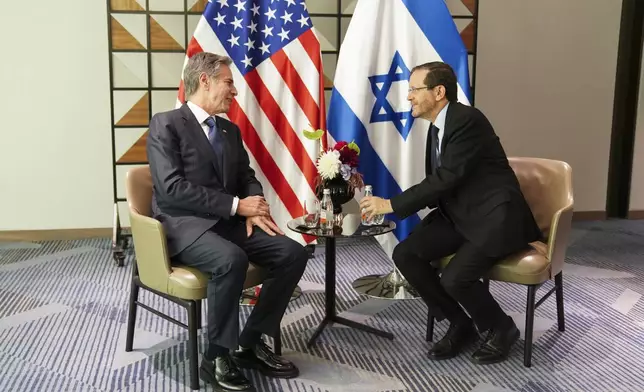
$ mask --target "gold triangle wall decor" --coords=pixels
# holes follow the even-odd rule
[[[324,87],[327,88],[332,88],[333,86],[333,81],[325,75],[324,76]]]
[[[191,8],[189,12],[197,12],[202,13],[205,9],[206,5],[208,1],[206,0],[197,0],[197,1]]]
[[[144,11],[140,4],[135,0],[110,0],[110,9],[113,11]]]
[[[473,52],[474,48],[475,23],[473,20],[469,25],[462,30],[460,34],[462,40],[466,48],[470,53]]]
[[[151,16],[150,15],[150,41],[151,49],[162,50],[183,50],[183,47]]]
[[[140,125],[147,126],[149,123],[149,92],[146,92],[135,105],[133,105],[130,109],[116,124],[117,126],[134,125]]]
[[[136,49],[143,50],[145,49],[137,39],[128,31],[124,28],[122,24],[117,21],[112,15],[111,18],[111,25],[112,45],[112,49],[116,50],[123,49]]]
[[[148,163],[147,156],[146,147],[147,137],[149,130],[148,130],[118,159],[117,163]]]
[[[473,15],[475,15],[476,7],[476,2],[477,4],[478,0],[461,0],[462,2],[468,9],[472,14]]]

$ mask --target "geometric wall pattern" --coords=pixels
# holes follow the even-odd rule
[[[187,45],[208,0],[107,0],[109,11],[108,17],[111,100],[112,108],[112,130],[114,177],[114,202],[119,204],[120,218],[123,225],[128,227],[125,201],[125,173],[134,166],[147,163],[145,148],[149,120],[154,113],[174,108]],[[308,10],[321,45],[325,82],[326,102],[329,102],[339,50],[358,0],[306,0]],[[477,0],[445,0],[470,54],[470,76],[475,77],[476,27]]]

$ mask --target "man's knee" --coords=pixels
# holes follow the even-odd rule
[[[227,253],[224,263],[222,263],[221,274],[229,274],[241,279],[244,279],[246,275],[248,269],[249,263],[248,257],[244,251],[237,247],[232,247]]]
[[[467,279],[460,275],[455,273],[450,273],[449,270],[442,274],[440,282],[443,287],[448,294],[454,298],[458,297],[462,294],[467,290],[468,290],[472,283],[471,279]]]
[[[413,251],[412,247],[408,241],[402,241],[395,247],[392,254],[392,258],[394,262],[399,269],[404,269],[410,262],[414,261],[417,257]]]
[[[280,251],[275,251],[275,255],[271,257],[273,258],[273,267],[282,270],[292,271],[296,270],[303,272],[306,267],[308,259],[308,253],[304,247],[300,244],[287,236],[277,236],[271,238],[275,241],[273,245]]]
[[[309,256],[307,250],[302,245],[291,239],[287,237],[286,246],[286,253],[289,257],[292,264],[303,271],[306,267],[308,260]]]

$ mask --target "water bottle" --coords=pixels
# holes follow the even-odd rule
[[[363,208],[361,212],[361,223],[366,226],[368,226],[372,224],[372,219],[367,218],[365,209]],[[371,185],[366,185],[365,188],[365,197],[372,196],[373,196],[372,187]]]
[[[333,205],[330,194],[330,189],[323,189],[323,197],[321,202],[320,221],[320,229],[332,229],[334,220],[333,211]]]
[[[384,220],[384,214],[378,214],[373,217],[372,224],[375,225],[379,225],[383,224]]]
[[[372,217],[371,224],[374,225],[381,225],[384,221],[384,214],[377,214]],[[371,192],[373,193],[371,186]]]

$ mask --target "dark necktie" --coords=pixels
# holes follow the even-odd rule
[[[204,122],[209,128],[208,135],[208,139],[215,153],[216,159],[219,167],[220,173],[223,166],[223,153],[224,155],[223,137],[221,131],[217,127],[216,122],[213,117],[208,117]]]
[[[430,131],[432,147],[431,153],[432,161],[431,159],[432,167],[432,173],[435,173],[438,167],[440,167],[441,163],[439,148],[439,143],[438,134],[439,130],[433,123],[430,127]]]
[[[438,137],[439,129],[432,124],[430,127],[430,131],[432,144],[432,174],[435,174],[437,170],[441,165],[441,160],[439,147],[439,141]],[[445,207],[442,199],[438,199],[438,210],[447,221],[452,222],[446,208]]]

